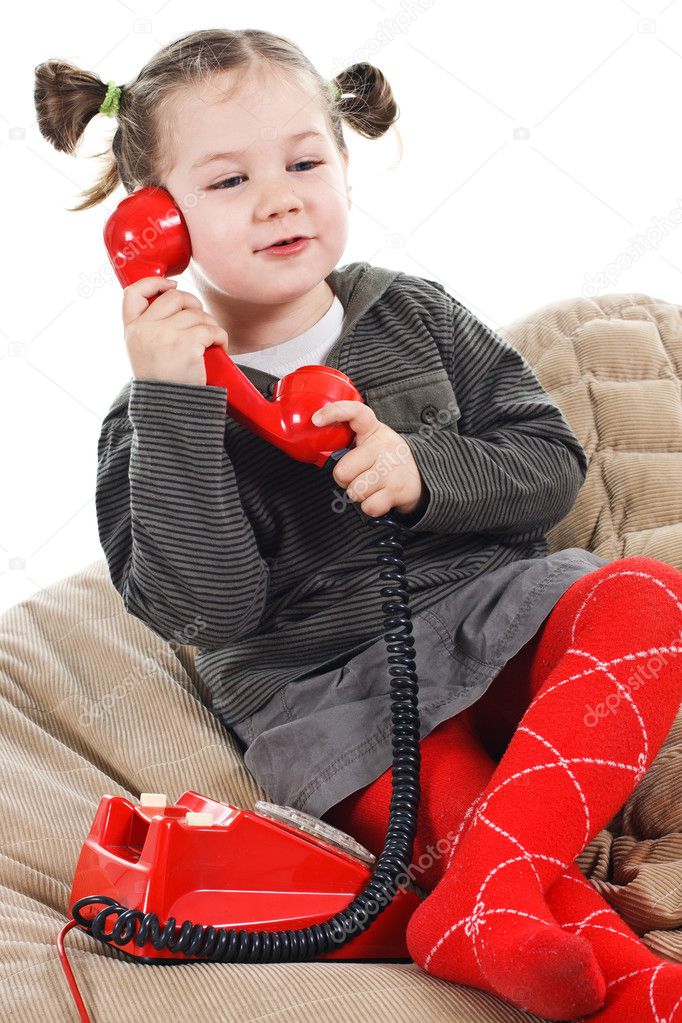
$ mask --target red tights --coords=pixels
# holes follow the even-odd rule
[[[524,1009],[559,1021],[590,1014],[595,1023],[630,1018],[647,1023],[668,1016],[682,1000],[682,966],[657,958],[594,889],[573,861],[626,801],[665,740],[679,708],[682,690],[682,572],[662,562],[642,556],[614,561],[577,580],[562,596],[535,636],[507,663],[478,703],[440,725],[421,742],[421,794],[411,876],[429,894],[411,917],[406,937],[411,957],[430,974],[487,991]],[[379,854],[386,834],[391,787],[391,769],[328,810],[323,817]]]

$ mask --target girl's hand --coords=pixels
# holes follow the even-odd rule
[[[401,514],[409,514],[417,508],[424,495],[424,485],[410,448],[402,436],[378,420],[370,407],[361,401],[343,400],[329,403],[318,410],[311,419],[314,425],[322,426],[338,422],[347,422],[355,434],[355,446],[340,459],[333,472],[333,477],[347,492],[349,498],[360,503],[362,512],[371,517],[381,516],[394,508]]]
[[[124,288],[122,313],[126,346],[134,378],[172,382],[194,385],[206,385],[206,372],[204,358],[206,348],[216,343],[228,354],[229,341],[228,334],[204,308],[196,296],[178,289],[174,280],[152,276],[144,278]],[[160,297],[149,301],[161,291]]]

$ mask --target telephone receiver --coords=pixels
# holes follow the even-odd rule
[[[275,385],[272,402],[264,397],[220,346],[214,344],[205,349],[206,384],[227,388],[226,409],[231,418],[296,459],[323,467],[332,453],[352,445],[354,434],[345,422],[318,427],[311,423],[311,415],[326,403],[341,400],[363,401],[362,397],[347,375],[326,365],[305,365],[282,377]],[[144,277],[180,275],[188,266],[191,256],[190,236],[184,217],[170,194],[159,186],[149,186],[136,191],[122,200],[105,223],[104,240],[110,261],[121,284],[124,288]]]

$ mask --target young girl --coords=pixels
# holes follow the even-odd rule
[[[428,895],[410,920],[406,941],[414,960],[432,975],[480,988],[549,1019],[660,1019],[682,1000],[682,967],[654,957],[584,878],[573,860],[627,800],[667,735],[680,703],[682,573],[646,556],[610,562],[576,547],[549,555],[545,533],[570,511],[587,470],[585,452],[523,357],[435,281],[362,262],[336,267],[346,246],[350,206],[349,159],[341,122],[370,138],[381,136],[398,118],[392,91],[379,69],[359,62],[326,82],[292,41],[263,31],[205,30],[180,38],[157,53],[133,81],[120,87],[56,59],[35,69],[39,129],[59,150],[73,151],[90,118],[100,112],[118,119],[105,172],[77,209],[93,207],[122,183],[128,192],[154,183],[168,190],[187,219],[193,253],[191,271],[202,301],[167,281],[146,277],[123,291],[124,336],[133,374],[105,417],[100,438],[96,504],[100,536],[113,581],[130,612],[167,640],[194,643],[216,716],[238,740],[249,769],[274,800],[325,817],[380,853],[387,828],[392,756],[388,675],[374,536],[349,505],[354,501],[371,517],[394,509],[404,532],[420,691],[422,790],[413,866]],[[266,398],[278,378],[303,364],[325,363],[349,374],[365,401],[327,403],[313,421],[350,423],[356,442],[334,469],[337,493],[316,466],[296,461],[225,416],[226,388],[207,385],[203,355],[209,344],[221,344]],[[659,670],[634,687],[631,674],[654,659]],[[272,246],[298,236],[308,241],[288,248]]]

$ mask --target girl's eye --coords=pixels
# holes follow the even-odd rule
[[[240,180],[243,176],[239,175],[226,179],[211,186],[210,189],[221,189],[223,186],[230,187],[232,182]],[[320,160],[316,161],[305,160],[307,161],[299,161],[297,164],[291,165],[295,167],[307,164],[311,167],[310,168],[318,166],[324,162]]]

